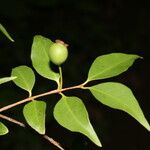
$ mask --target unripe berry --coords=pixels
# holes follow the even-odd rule
[[[51,63],[52,62],[56,65],[60,65],[65,62],[68,56],[68,52],[67,45],[62,42],[63,41],[57,40],[56,39],[56,43],[52,44],[49,50],[49,55]]]

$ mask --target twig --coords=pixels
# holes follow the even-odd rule
[[[2,112],[14,107],[22,104],[25,103],[34,99],[38,99],[37,98],[49,95],[63,92],[64,91],[75,89],[79,88],[83,88],[83,87],[85,84],[84,83],[79,85],[66,88],[54,90],[40,94],[30,97],[27,98],[14,103],[3,107],[1,109],[0,107],[0,112]]]
[[[0,114],[0,118],[4,119],[18,125],[25,128],[27,126],[25,124],[21,122],[7,116]],[[50,136],[44,135],[43,134],[43,138],[44,138],[50,142],[52,144],[61,150],[64,150],[57,141],[56,141],[52,138],[48,137]]]
[[[42,136],[51,143],[57,147],[61,150],[65,150],[60,146],[60,144],[48,136],[46,135]]]
[[[0,114],[0,118],[4,119],[8,121],[16,124],[22,127],[26,127],[25,124],[14,119],[4,115]]]

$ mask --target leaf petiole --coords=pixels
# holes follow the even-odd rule
[[[60,65],[59,67],[59,72],[60,76],[59,81],[58,89],[61,90],[63,86],[63,80],[62,69]]]

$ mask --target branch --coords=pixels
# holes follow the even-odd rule
[[[8,121],[16,124],[22,127],[26,127],[25,124],[14,119],[4,115],[0,114],[0,118],[4,119]]]
[[[18,125],[25,128],[27,126],[25,124],[21,122],[7,116],[0,114],[0,118],[4,119]],[[61,150],[64,150],[57,141],[56,141],[52,138],[48,137],[50,136],[44,135],[43,138],[44,138],[50,142],[52,144]]]
[[[84,88],[82,87],[86,84],[84,83],[79,85],[66,88],[54,90],[40,94],[30,97],[27,98],[14,103],[3,107],[1,109],[0,107],[0,112],[2,112],[14,107],[22,104],[37,98],[42,97],[53,94],[60,93],[64,91],[75,89],[80,88]]]
[[[60,144],[53,139],[46,135],[42,136],[51,143],[57,147],[61,150],[65,150],[60,146]]]

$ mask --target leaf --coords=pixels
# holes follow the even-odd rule
[[[10,41],[14,42],[14,41],[7,31],[1,23],[0,26],[0,30]]]
[[[57,82],[58,84],[59,80],[59,74],[52,71],[52,69],[50,67],[50,59],[48,53],[48,51],[50,47],[53,42],[49,39],[39,35],[36,35],[34,38],[32,46],[31,58],[33,66],[38,73],[42,76],[51,80],[53,80]]]
[[[9,132],[7,127],[1,122],[0,123],[0,136],[3,135],[7,134]]]
[[[46,103],[42,101],[37,101],[33,100],[35,101],[30,102],[24,106],[23,113],[26,120],[29,125],[35,130],[39,133],[41,134],[45,134],[45,115],[46,107]]]
[[[83,103],[79,98],[75,97],[67,97],[63,95],[63,96],[59,102],[56,105],[54,109],[54,116],[58,123],[69,130],[75,132],[79,132],[83,134],[88,137],[91,141],[93,141],[96,145],[101,146],[101,144],[89,120],[89,119],[87,111]]]
[[[31,68],[30,68],[26,66],[18,66],[20,67],[13,68],[12,71],[11,75],[13,76],[17,76],[17,77],[14,81],[15,84],[21,88],[29,92],[30,94],[31,92],[35,82],[35,77],[34,73]]]
[[[88,74],[88,78],[87,81],[90,81],[95,80],[108,78],[116,76],[126,71],[133,63],[137,58],[140,58],[140,56],[136,55],[129,54],[117,53],[112,53],[110,54],[104,55],[97,57],[95,61],[93,63],[90,69]]]
[[[0,84],[2,84],[8,82],[17,78],[18,77],[2,77],[4,78],[0,78]]]
[[[132,92],[129,88],[122,84],[113,82],[107,82],[105,83],[100,84],[90,87],[89,88],[89,89],[97,100],[110,107],[113,108],[125,111],[126,112],[132,116],[134,118],[141,124],[149,131],[150,131],[150,127],[138,103],[138,102],[134,96]]]

